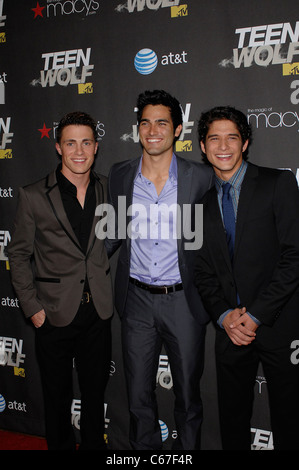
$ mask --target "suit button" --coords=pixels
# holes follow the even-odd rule
[[[82,280],[80,282],[81,284],[85,282],[86,281]]]

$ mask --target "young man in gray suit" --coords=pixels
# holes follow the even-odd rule
[[[123,227],[119,229],[115,239],[107,240],[108,253],[112,254],[121,245],[115,283],[115,293],[116,307],[122,320],[122,329],[124,364],[127,383],[131,421],[130,440],[132,447],[137,450],[160,449],[162,445],[155,392],[157,371],[162,344],[167,353],[174,385],[175,403],[174,413],[178,436],[174,443],[176,449],[197,449],[202,416],[202,405],[200,395],[199,383],[203,367],[203,356],[205,328],[207,317],[193,282],[193,266],[196,241],[192,244],[186,235],[186,227],[199,232],[202,228],[196,205],[214,181],[212,171],[201,163],[184,160],[174,154],[174,143],[182,131],[182,110],[178,101],[163,90],[142,93],[137,101],[139,134],[143,151],[141,157],[115,164],[110,171],[108,198],[117,213],[116,220],[122,219],[125,211],[125,225],[132,230],[125,236],[121,235]],[[121,214],[118,209],[120,197],[125,198],[125,206]]]
[[[111,337],[111,317],[113,310],[112,291],[108,260],[104,243],[95,236],[96,219],[95,215],[96,205],[106,202],[106,179],[91,170],[97,150],[96,125],[88,114],[76,112],[67,115],[61,120],[57,129],[57,151],[61,158],[61,163],[56,170],[40,181],[20,189],[14,232],[8,250],[13,284],[25,315],[36,328],[36,347],[44,394],[46,434],[49,450],[75,450],[76,446],[71,420],[73,361],[74,357],[81,393],[81,417],[80,422],[82,450],[96,450],[104,448],[104,391],[109,376]]]

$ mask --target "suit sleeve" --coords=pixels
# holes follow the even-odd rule
[[[209,246],[208,239],[209,236],[206,229],[208,222],[205,216],[206,208],[205,209],[206,199],[205,197],[202,202],[204,209],[203,232],[203,246],[195,253],[194,276],[194,281],[206,310],[216,324],[222,314],[229,309],[236,307],[235,303],[237,296],[235,291],[233,279],[228,276],[221,276],[220,269],[221,269],[221,265],[216,262]],[[232,299],[228,300],[228,293],[233,291],[235,294]],[[227,288],[223,287],[223,282],[227,284]],[[220,283],[220,276],[222,280]]]
[[[273,209],[276,227],[276,234],[278,238],[280,249],[280,255],[277,262],[270,281],[266,287],[262,289],[257,297],[250,305],[246,306],[249,312],[263,323],[270,326],[273,324],[280,314],[285,304],[299,287],[299,197],[298,186],[293,173],[285,170],[281,172],[277,179],[273,201]]]
[[[25,189],[20,188],[17,210],[15,218],[14,227],[12,238],[7,250],[9,259],[12,282],[22,308],[26,317],[30,317],[41,310],[43,307],[37,297],[37,292],[35,287],[32,266],[32,258],[34,250],[35,230],[35,221]]]

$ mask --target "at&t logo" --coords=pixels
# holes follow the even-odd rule
[[[136,55],[134,60],[134,64],[135,68],[140,74],[145,75],[150,74],[154,72],[158,64],[158,58],[156,53],[152,50],[148,48],[140,50]],[[161,61],[161,66],[176,66],[180,65],[187,64],[187,51],[183,51],[179,53],[170,52],[162,56]]]
[[[159,420],[160,428],[161,428],[161,432],[162,442],[165,442],[169,436],[169,433],[167,425],[161,420]]]
[[[0,393],[0,412],[3,412],[4,411],[6,407],[6,403],[4,398]]]
[[[158,63],[158,59],[156,53],[150,49],[146,48],[141,50],[136,54],[134,62],[135,67],[138,72],[143,75],[147,75],[152,73],[156,68]]]

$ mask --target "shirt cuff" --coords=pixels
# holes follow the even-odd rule
[[[229,313],[234,309],[229,309],[223,313],[219,318],[217,322],[218,325],[222,328],[223,328],[222,324],[224,319],[228,313]],[[261,325],[261,322],[256,318],[248,312],[246,312],[249,316],[258,326]]]

